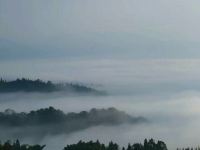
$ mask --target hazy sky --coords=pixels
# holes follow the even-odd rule
[[[50,80],[87,82],[88,83],[115,84],[127,86],[134,85],[131,89],[136,89],[142,86],[150,88],[155,83],[159,90],[164,87],[170,89],[175,83],[177,88],[199,88],[200,74],[198,70],[200,54],[200,15],[200,0],[122,0],[62,0],[58,1],[50,0],[20,0],[16,1],[8,0],[0,0],[0,62],[1,76],[4,78],[14,78],[18,77],[39,78]],[[172,83],[171,87],[167,85]]]
[[[200,58],[200,49],[200,19],[200,1],[198,0],[135,0],[62,0],[58,1],[50,0],[20,0],[16,1],[8,0],[0,0],[0,60],[20,59],[25,59],[62,58],[113,58],[171,58]]]

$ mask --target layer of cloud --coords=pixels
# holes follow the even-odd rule
[[[107,90],[110,92],[116,91],[120,93],[132,93],[136,94],[139,93],[152,92],[156,93],[169,92],[175,92],[185,90],[198,90],[200,87],[198,83],[200,80],[200,73],[198,69],[200,63],[199,59],[154,59],[134,60],[126,59],[128,60],[120,59],[76,59],[67,60],[65,59],[54,59],[50,60],[46,59],[47,60],[11,61],[2,62],[0,66],[2,73],[2,77],[6,79],[12,79],[24,77],[35,79],[40,78],[44,80],[52,80],[56,82],[82,82],[89,86],[93,86],[98,89]],[[103,87],[99,86],[103,84]]]
[[[130,0],[123,1],[119,0],[99,1],[95,0],[80,1],[82,0],[74,1],[70,0],[66,1],[60,1],[56,3],[52,0],[48,1],[27,1],[21,0],[17,2],[6,1],[0,0],[0,20],[1,24],[0,33],[0,45],[1,54],[0,59],[8,60],[13,59],[50,58],[61,57],[74,58],[101,57],[157,58],[200,58],[199,48],[200,30],[199,31],[200,22],[199,20],[200,12],[198,8],[199,0],[186,1],[174,0],[165,1],[151,0],[147,2],[143,0],[140,1]]]

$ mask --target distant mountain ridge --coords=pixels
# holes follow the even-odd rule
[[[8,81],[1,79],[0,80],[0,93],[17,92],[57,92],[62,91],[67,93],[71,93],[88,94],[104,94],[104,92],[96,90],[96,89],[83,85],[80,84],[66,83],[55,84],[50,81],[48,81],[46,82],[39,79],[35,80],[32,80],[23,78],[21,79],[17,79],[12,81]]]
[[[87,129],[91,127],[102,126],[115,126],[123,124],[128,124],[133,125],[147,122],[146,118],[140,116],[136,117],[129,115],[123,111],[120,111],[115,108],[102,109],[98,109],[94,108],[89,111],[82,111],[77,113],[73,112],[65,113],[58,109],[51,107],[48,108],[44,108],[26,113],[25,112],[17,113],[14,110],[10,109],[5,110],[5,112],[0,112],[0,132],[8,133],[7,130],[12,131],[17,135],[30,136],[43,137],[46,135],[62,134],[63,133],[68,134]],[[16,130],[14,130],[17,129],[17,133]],[[1,134],[0,137],[1,139]]]
[[[70,129],[76,127],[74,126],[69,126],[69,124],[73,124],[77,126],[78,128],[82,128],[84,124],[88,126],[107,125],[117,125],[125,123],[135,124],[137,123],[146,122],[147,120],[143,117],[134,117],[129,115],[123,111],[121,111],[113,107],[112,107],[105,109],[99,109],[93,108],[89,111],[82,111],[77,113],[73,112],[70,112],[66,114],[62,111],[51,106],[47,108],[42,108],[37,110],[33,110],[28,113],[23,112],[19,113],[18,113],[11,109],[7,109],[3,112],[0,112],[0,120],[3,122],[0,122],[0,126],[13,127],[29,126],[48,125],[56,125],[61,124],[66,126],[68,125]],[[76,124],[79,120],[82,124]]]

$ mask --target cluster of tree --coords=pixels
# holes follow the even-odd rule
[[[102,109],[98,109],[92,108],[89,112],[85,111],[78,113],[71,112],[66,114],[62,111],[54,108],[52,107],[48,107],[50,108],[40,109],[35,111],[31,111],[28,113],[23,112],[21,113],[17,113],[13,110],[9,109],[5,110],[5,112],[0,112],[0,126],[8,128],[11,127],[21,127],[23,128],[23,133],[24,135],[27,131],[27,135],[30,135],[32,130],[28,130],[27,129],[22,127],[28,127],[34,128],[35,127],[34,133],[35,135],[38,131],[38,135],[45,134],[43,135],[50,134],[69,133],[88,128],[93,126],[104,125],[118,125],[124,123],[134,124],[139,123],[146,122],[146,119],[142,117],[133,117],[129,115],[122,111],[120,111],[114,108]]]
[[[10,92],[21,92],[19,91],[28,92],[50,92],[63,91],[67,93],[73,93],[71,92],[79,93],[83,93],[100,94],[104,94],[104,92],[101,92],[89,87],[83,85],[77,84],[67,83],[59,84],[55,84],[50,81],[48,81],[46,82],[39,79],[35,80],[32,80],[23,78],[21,79],[17,79],[13,81],[8,81],[1,79],[0,80],[0,91],[1,93]]]
[[[108,145],[103,144],[101,143],[97,140],[96,142],[91,141],[87,142],[80,141],[76,144],[67,145],[63,150],[119,150],[121,149],[118,144],[111,141]],[[136,143],[131,145],[130,143],[127,147],[128,148],[123,147],[122,150],[167,150],[167,147],[165,143],[161,141],[158,141],[157,143],[152,139],[149,140],[145,139],[144,142],[144,144]],[[23,144],[22,146],[18,140],[16,142],[12,143],[9,141],[8,141],[3,144],[0,143],[0,150],[43,150],[45,146],[45,145],[31,145]]]
[[[200,147],[194,147],[196,148],[191,147],[193,148],[187,147],[189,148],[177,148],[177,150],[200,150]]]
[[[143,144],[139,143],[130,144],[130,142],[127,147],[124,147],[120,148],[120,146],[118,144],[111,141],[108,145],[101,143],[97,140],[96,142],[90,141],[88,142],[80,141],[76,144],[71,144],[66,146],[63,150],[168,150],[166,144],[162,141],[158,141],[156,142],[152,139],[149,140],[145,139]],[[0,150],[42,150],[44,149],[46,145],[36,145],[20,144],[19,140],[14,141],[16,142],[7,141],[3,143],[2,144],[0,140]],[[200,147],[191,148],[187,147],[189,148],[177,148],[177,150],[200,150]]]
[[[8,141],[2,144],[1,143],[0,141],[0,150],[43,150],[45,146],[46,145],[39,146],[41,145],[31,145],[25,144],[21,145],[19,141],[19,140],[14,141],[16,142],[11,143],[11,141]]]
[[[31,92],[50,92],[58,90],[57,88],[51,81],[45,82],[38,79],[33,81],[34,80],[30,80],[28,79],[23,78],[21,79],[17,79],[13,81],[8,81],[1,79],[0,82],[0,92],[16,92],[20,91]]]
[[[99,141],[93,142],[94,141],[86,142],[80,141],[76,144],[68,145],[63,149],[66,150],[120,150],[120,148],[118,144],[116,143],[110,142],[107,146],[103,144],[102,145]],[[131,144],[128,145],[127,148],[123,147],[122,150],[167,150],[167,147],[165,143],[161,141],[156,142],[152,139],[149,140],[145,139],[144,142],[144,144],[139,143]]]

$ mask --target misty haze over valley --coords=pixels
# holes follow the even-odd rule
[[[47,144],[46,149],[60,149],[67,145],[65,144],[75,143],[80,140],[84,140],[86,141],[99,139],[102,142],[106,143],[112,140],[118,143],[122,146],[124,146],[133,141],[139,142],[144,140],[146,138],[153,138],[165,141],[169,148],[173,149],[177,147],[186,147],[189,145],[197,145],[199,140],[198,135],[198,125],[200,121],[198,117],[199,112],[198,107],[198,98],[199,96],[198,87],[187,89],[188,87],[182,87],[178,85],[172,90],[167,87],[159,88],[160,85],[153,85],[149,88],[139,87],[137,88],[133,86],[132,88],[121,85],[120,88],[116,86],[100,86],[96,85],[96,88],[106,91],[107,95],[79,95],[78,93],[71,95],[60,92],[45,93],[37,92],[29,92],[1,93],[0,102],[1,103],[0,108],[3,112],[20,114],[22,112],[28,113],[35,110],[52,106],[56,109],[60,109],[65,113],[69,113],[74,112],[75,114],[84,111],[89,111],[93,108],[103,109],[104,108],[114,107],[127,113],[131,116],[140,116],[148,121],[143,121],[133,124],[128,121],[124,121],[120,123],[113,123],[109,125],[103,123],[99,123],[94,126],[92,125],[84,128],[83,122],[79,123],[75,121],[81,127],[77,127],[78,130],[71,128],[75,125],[69,125],[70,129],[65,125],[59,126],[58,117],[54,120],[51,116],[52,122],[56,122],[55,126],[50,124],[40,126],[25,126],[21,129],[20,125],[16,126],[14,122],[11,123],[3,121],[0,125],[1,133],[1,139],[4,140],[10,139],[14,140],[17,138],[26,143],[35,144]],[[51,141],[57,141],[56,144]],[[122,119],[126,117],[122,115]],[[109,119],[113,119],[112,115]],[[178,91],[174,92],[175,88]],[[44,126],[45,130],[41,128]],[[185,134],[187,131],[187,137]],[[190,135],[190,141],[188,138]]]
[[[15,1],[5,0],[0,0],[0,150],[127,150],[174,150],[178,148],[196,147],[200,145],[200,47],[200,0],[194,0],[74,0],[19,0]]]

